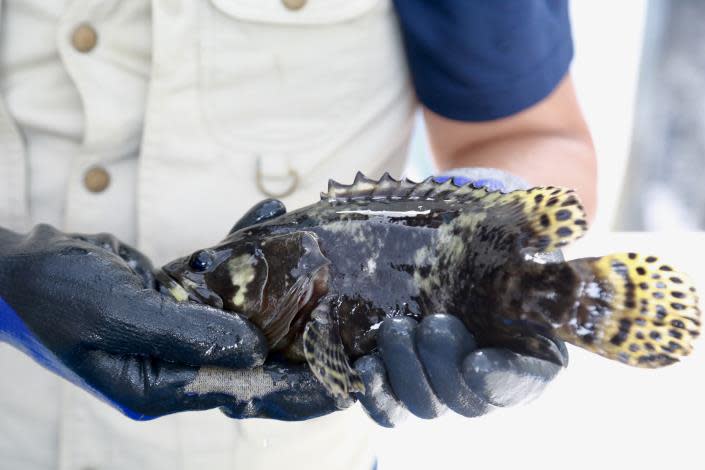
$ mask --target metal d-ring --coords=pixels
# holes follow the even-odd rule
[[[297,172],[290,167],[289,166],[288,172],[285,178],[289,178],[291,181],[290,185],[283,191],[279,192],[273,192],[265,188],[264,185],[260,157],[257,157],[256,164],[256,183],[259,190],[266,195],[273,198],[283,198],[293,193],[299,185],[299,177]],[[270,179],[284,179],[281,177],[270,177]]]

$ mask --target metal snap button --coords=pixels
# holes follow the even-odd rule
[[[71,41],[74,48],[81,53],[86,53],[92,50],[95,46],[97,42],[97,32],[91,25],[83,23],[75,28],[72,34]]]
[[[104,191],[110,185],[110,176],[108,172],[105,168],[99,166],[95,166],[86,171],[84,178],[84,185],[90,192],[97,193]]]
[[[307,2],[307,0],[282,0],[283,3],[286,8],[290,10],[298,10],[304,7]]]

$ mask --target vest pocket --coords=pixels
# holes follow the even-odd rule
[[[201,9],[199,86],[202,118],[213,140],[235,154],[262,155],[279,155],[296,160],[310,160],[331,154],[363,119],[359,116],[365,102],[369,102],[383,84],[374,72],[385,69],[400,53],[397,42],[393,15],[389,0],[310,0],[297,10],[288,10],[282,0],[211,0],[211,4]]]
[[[287,0],[211,0],[212,5],[228,16],[242,20],[269,24],[274,23],[290,25],[310,25],[317,24],[322,25],[352,20],[372,9],[375,5],[381,2],[377,0],[300,0],[296,3],[299,7],[294,9],[286,6],[293,4]]]

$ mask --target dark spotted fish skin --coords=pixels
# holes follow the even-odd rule
[[[354,357],[371,351],[374,347],[375,327],[385,318],[404,315],[419,319],[428,314],[439,312],[463,312],[461,305],[467,302],[468,287],[477,281],[449,271],[433,274],[438,276],[437,282],[447,285],[443,292],[426,292],[421,286],[432,274],[432,255],[427,248],[438,244],[438,228],[456,218],[461,212],[461,206],[441,201],[382,201],[333,203],[324,201],[232,235],[222,246],[240,243],[248,239],[259,240],[274,236],[305,231],[315,234],[322,254],[330,263],[326,293],[320,292],[318,296],[332,299],[340,334],[347,352]],[[496,261],[476,266],[477,279],[488,276],[506,260],[495,256]],[[480,315],[466,315],[468,327],[475,327]],[[299,255],[292,252],[292,259]],[[295,326],[303,326],[304,320]],[[293,264],[293,259],[286,264]]]
[[[571,190],[549,187],[503,194],[449,183],[396,181],[386,176],[377,182],[358,176],[352,186],[333,184],[317,203],[233,232],[218,245],[164,266],[163,271],[180,286],[172,294],[242,314],[262,328],[274,349],[295,360],[302,360],[303,332],[315,308],[326,305],[346,353],[352,359],[376,349],[375,330],[385,318],[403,315],[419,319],[433,313],[448,313],[458,316],[483,346],[504,346],[561,364],[563,357],[549,338],[554,335],[607,357],[633,365],[655,367],[673,362],[675,356],[689,353],[689,341],[699,333],[697,298],[691,287],[686,300],[680,299],[688,315],[668,317],[670,321],[688,325],[676,332],[689,331],[689,335],[672,348],[673,353],[646,351],[644,345],[613,344],[615,335],[642,335],[635,324],[650,321],[641,304],[641,315],[621,293],[635,281],[623,278],[626,271],[611,257],[542,264],[532,257],[539,252],[555,250],[582,236],[587,227],[581,205]],[[202,273],[192,270],[193,258],[206,252],[212,263]],[[622,316],[629,316],[630,332],[620,333],[627,323]],[[660,325],[649,323],[646,332]]]
[[[352,202],[332,205],[324,202],[315,210],[295,211],[279,220],[254,228],[253,235],[261,236],[271,230],[276,232],[294,227],[306,228],[316,234],[322,254],[331,261],[327,297],[332,299],[341,337],[347,352],[354,357],[368,353],[375,348],[375,328],[386,318],[403,315],[419,319],[428,314],[443,312],[451,312],[461,317],[471,331],[480,331],[491,315],[493,283],[496,273],[511,262],[502,250],[492,256],[496,249],[489,244],[478,244],[477,250],[462,249],[465,265],[473,267],[461,273],[462,266],[448,266],[444,269],[434,269],[434,260],[440,254],[432,247],[439,246],[439,228],[457,218],[462,212],[460,205],[441,201],[384,201]],[[473,308],[473,304],[486,306],[480,312]],[[486,292],[485,301],[477,294],[482,291]],[[468,243],[458,234],[463,245]]]

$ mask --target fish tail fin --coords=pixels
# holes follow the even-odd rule
[[[572,320],[559,328],[558,335],[561,339],[611,359],[637,367],[654,368],[672,364],[692,351],[692,343],[700,334],[700,315],[697,292],[687,276],[662,263],[654,256],[645,256],[634,253],[619,253],[597,258],[585,258],[568,262],[581,279],[582,289],[579,293],[575,314]]]

